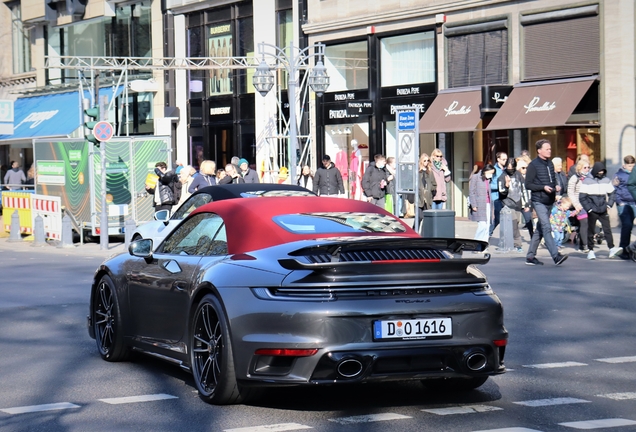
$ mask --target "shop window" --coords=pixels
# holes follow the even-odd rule
[[[232,27],[230,23],[216,23],[207,27],[208,41],[207,47],[209,57],[233,57],[232,40]],[[217,68],[209,72],[209,77],[208,96],[216,96],[224,94],[232,94],[232,90],[231,75],[232,71],[228,68]]]
[[[111,56],[132,57],[151,57],[151,28],[150,5],[136,4],[132,5],[117,7],[113,25],[112,43]]]
[[[564,170],[568,170],[575,163],[576,159],[579,154],[585,154],[589,156],[591,164],[598,161],[602,161],[603,157],[601,153],[600,130],[597,128],[583,128],[566,127],[554,129],[543,129],[537,128],[528,130],[529,143],[528,147],[532,158],[536,158],[536,146],[533,144],[540,139],[546,139],[550,140],[552,149],[552,157],[560,157],[564,162]]]
[[[238,19],[238,51],[236,54],[240,57],[254,58],[255,54],[254,50],[253,17]],[[230,90],[232,86],[231,74],[236,73],[238,77],[239,94],[253,93],[256,92],[252,84],[252,79],[255,69],[237,69],[228,71],[230,78]],[[232,55],[231,51],[229,55]]]
[[[21,20],[21,8],[20,3],[12,3],[8,5],[10,9],[12,25],[11,29],[12,35],[13,72],[15,74],[25,73],[31,71],[31,57],[30,34],[30,30],[25,28]]]
[[[202,42],[201,27],[194,27],[189,29],[188,30],[188,40],[187,53],[188,57],[205,57],[204,46]],[[189,79],[188,84],[189,99],[197,98],[199,99],[203,97],[203,85],[205,77],[205,72],[202,70],[190,70],[187,71]]]
[[[420,83],[435,82],[435,43],[434,32],[427,32],[391,37],[381,39],[381,87],[386,87]]]
[[[344,44],[327,46],[325,52],[325,66],[327,69],[327,73],[330,78],[329,92],[336,92],[348,90],[363,89],[368,88],[368,72],[367,68],[368,56],[367,43],[363,41]]]
[[[447,58],[448,88],[488,85],[508,83],[508,29],[502,29],[493,31],[477,33],[461,34],[447,38]]]
[[[153,93],[133,93],[128,95],[128,110],[124,104],[118,104],[122,112],[121,116],[122,120],[121,131],[122,135],[127,133],[132,135],[141,134],[154,134]]]

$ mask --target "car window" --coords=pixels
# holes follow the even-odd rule
[[[207,255],[220,228],[223,227],[223,232],[225,231],[223,221],[221,217],[212,213],[202,213],[194,216],[183,223],[172,232],[165,240],[160,247],[159,253],[178,255],[195,255],[200,256]]]
[[[209,248],[207,252],[207,255],[211,256],[226,255],[228,250],[227,245],[227,238],[226,231],[224,223],[218,230],[216,235],[211,243]]]
[[[171,219],[174,220],[180,220],[184,219],[193,211],[199,207],[212,201],[212,195],[205,193],[202,193],[193,195],[189,198],[176,210]]]
[[[274,222],[288,231],[298,234],[316,234],[339,233],[370,232],[379,232],[402,233],[407,231],[399,220],[391,216],[373,213],[331,212],[325,212],[323,213],[307,213],[280,215],[273,218]]]

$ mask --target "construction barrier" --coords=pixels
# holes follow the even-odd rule
[[[31,212],[33,221],[33,226],[35,226],[35,219],[38,215],[42,218],[43,222],[45,237],[50,239],[61,240],[62,236],[62,225],[61,202],[61,197],[32,194]]]
[[[33,194],[31,192],[19,191],[3,191],[2,196],[2,205],[3,209],[2,213],[3,219],[3,226],[5,231],[10,233],[11,227],[11,217],[16,209],[18,210],[20,225],[20,233],[31,234],[33,230],[33,222],[31,212],[31,198]]]

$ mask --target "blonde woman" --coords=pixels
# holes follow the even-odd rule
[[[179,175],[179,179],[181,184],[181,197],[178,203],[179,206],[187,199],[192,195],[188,190],[194,180],[193,175],[197,172],[191,165],[187,165],[181,168]]]
[[[437,185],[435,177],[432,170],[432,164],[429,155],[423,152],[419,159],[418,186],[418,218],[421,224],[423,220],[423,212],[431,208],[433,204],[433,196],[432,191],[436,189]],[[418,226],[418,232],[422,233]]]
[[[205,160],[201,162],[199,173],[194,179],[188,189],[188,193],[192,193],[198,190],[198,189],[216,184],[216,163],[211,160]]]
[[[432,151],[431,156],[432,165],[431,168],[437,185],[433,195],[432,209],[444,209],[447,200],[446,183],[450,182],[451,178],[451,173],[448,167],[447,161],[444,159],[442,151],[437,148]]]

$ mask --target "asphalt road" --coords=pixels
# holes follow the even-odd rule
[[[539,256],[547,265],[529,268],[520,254],[494,254],[490,264],[482,267],[505,306],[505,318],[510,337],[506,355],[508,373],[490,379],[481,389],[465,394],[441,394],[428,391],[417,382],[342,387],[270,389],[249,405],[219,407],[207,405],[198,398],[191,376],[176,367],[142,355],[130,362],[113,364],[102,361],[85,327],[90,281],[94,270],[107,254],[124,250],[122,245],[111,245],[110,251],[100,251],[96,244],[69,249],[41,248],[0,240],[0,431],[224,431],[247,432],[303,430],[330,431],[501,431],[510,432],[594,430],[636,431],[636,263],[602,259],[607,253],[603,244],[594,262],[575,252],[561,268],[551,264],[544,249]]]

